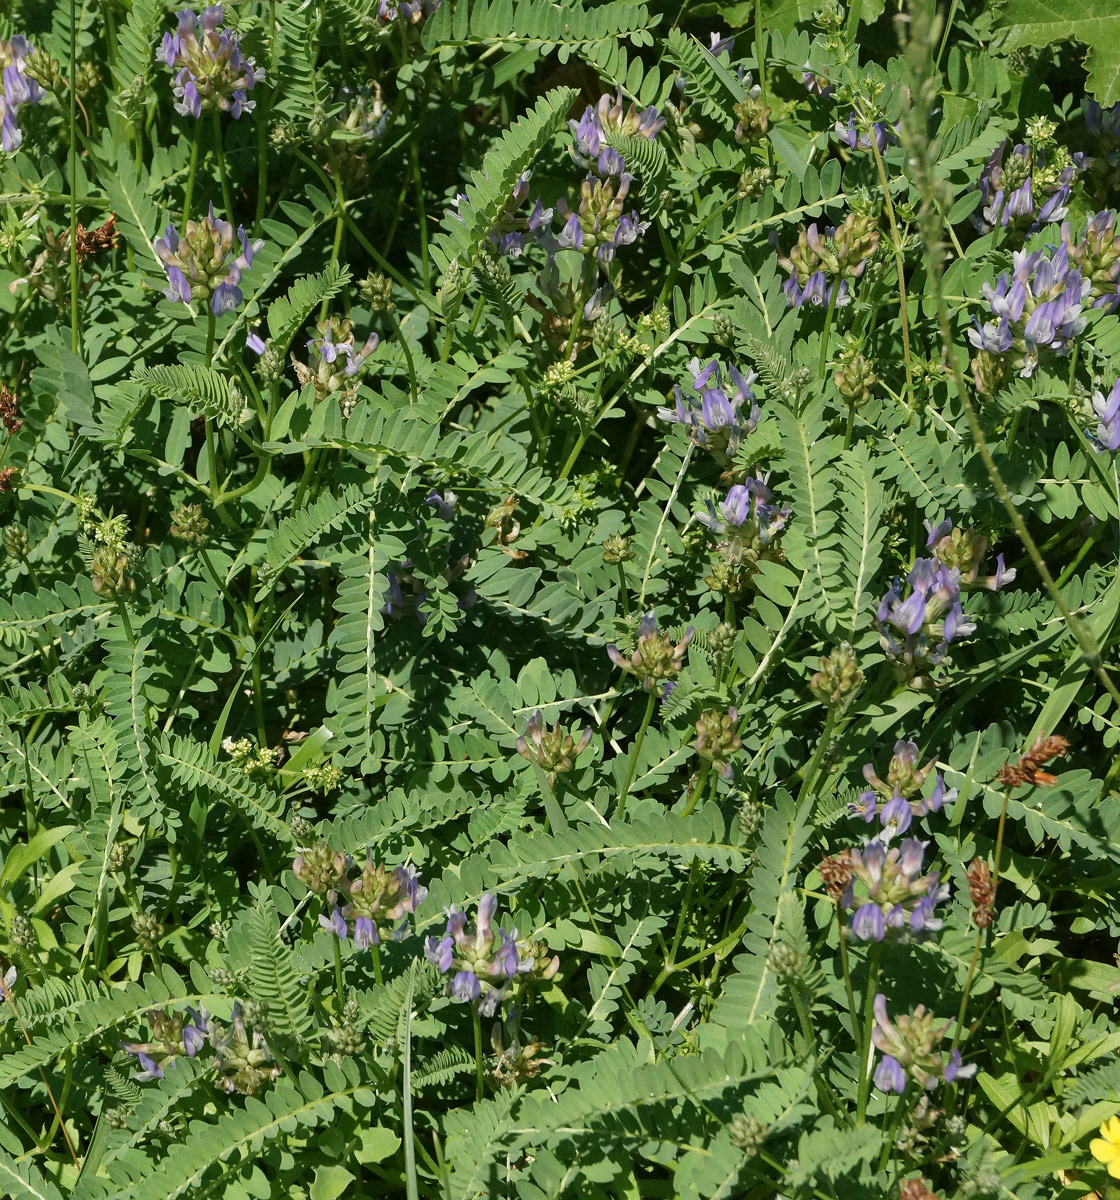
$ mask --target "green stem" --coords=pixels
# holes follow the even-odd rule
[[[951,1050],[956,1050],[963,1034],[967,1007],[982,946],[984,931],[980,929],[977,934],[968,970],[951,1045]]]
[[[420,243],[420,250],[423,286],[426,293],[431,291],[431,279],[428,244],[427,220],[423,184],[419,161],[419,154],[415,139],[410,142],[410,157],[415,189]]]
[[[685,817],[690,816],[705,793],[712,765],[710,760],[705,760],[700,768],[695,786],[689,795],[682,813]]]
[[[478,1010],[477,1003],[471,1005],[473,1022],[475,1059],[476,1067],[476,1103],[483,1099],[483,1086],[484,1082],[481,1019]]]
[[[825,375],[830,335],[836,307],[841,288],[842,280],[838,279],[832,285],[831,293],[827,309],[824,327],[822,334],[818,374],[823,381]]]
[[[806,769],[798,795],[797,802],[799,807],[805,798],[811,795],[811,790],[830,743],[837,716],[837,707],[830,705],[827,711],[826,718],[822,732],[813,756]]]
[[[190,216],[200,148],[202,137],[202,121],[195,121],[192,139],[182,220],[184,226]]]
[[[336,936],[332,938],[333,944],[336,995],[340,1012],[345,1001],[342,959],[341,954],[341,940]]]
[[[76,9],[76,0],[70,0],[69,11],[70,28],[69,65],[69,128],[70,150],[69,162],[70,216],[70,228],[69,249],[72,352],[76,355],[81,355],[80,308],[79,304],[80,280],[77,239],[77,149],[76,88],[77,38],[78,27]]]
[[[117,605],[118,611],[127,637],[131,645],[135,648],[136,642],[136,638],[128,614],[127,609],[123,600],[118,600]]]
[[[884,163],[874,135],[870,140],[883,192],[885,208],[890,226],[892,247],[896,264],[900,305],[900,317],[906,377],[906,396],[910,404],[914,403],[913,382],[913,366],[911,358],[909,321],[904,259],[900,233]]]
[[[224,150],[224,142],[221,123],[220,112],[215,109],[212,115],[216,154],[218,162],[223,200],[227,220],[233,222],[234,214],[230,184]]]
[[[873,1006],[878,984],[882,942],[874,942],[871,948],[868,967],[868,976],[864,1001],[864,1013],[863,1034],[861,1039],[856,1121],[857,1125],[864,1125],[872,1074],[870,1068],[873,1050],[872,1035],[874,1020]]]
[[[371,946],[371,955],[373,964],[375,983],[379,986],[383,984],[382,968],[379,943]]]
[[[616,567],[618,578],[618,590],[620,605],[623,613],[625,617],[629,618],[631,612],[628,587],[626,581],[624,568],[622,562],[617,562]]]
[[[386,314],[394,332],[395,338],[403,353],[409,378],[411,402],[415,404],[419,399],[419,392],[413,357],[407,339],[403,333],[401,326],[393,311],[389,309]]]
[[[626,801],[635,773],[639,756],[645,736],[652,718],[656,699],[656,695],[652,687],[649,692],[645,711],[628,759],[628,765],[625,780],[619,798],[616,815],[619,820],[624,816]]]
[[[755,55],[758,71],[758,79],[760,90],[760,97],[763,107],[769,107],[768,93],[767,70],[765,52],[765,34],[763,21],[761,0],[754,0],[754,25]],[[773,149],[768,137],[766,143],[767,165],[773,168]]]
[[[843,921],[840,899],[838,897],[835,904],[837,922],[839,953],[841,967],[852,1030],[852,1036],[858,1052],[861,1044],[859,1020],[856,1005],[845,932]]]

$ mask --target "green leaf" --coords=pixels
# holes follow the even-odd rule
[[[1114,0],[1012,0],[1002,9],[996,28],[1005,33],[1001,48],[1011,50],[1024,46],[1041,46],[1073,40],[1084,44],[1088,49],[1086,60],[1088,75],[1086,90],[1103,106],[1108,107],[1120,99],[1120,8]]]

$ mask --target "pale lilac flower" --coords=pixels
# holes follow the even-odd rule
[[[172,70],[176,112],[200,118],[204,110],[229,112],[235,120],[254,109],[255,103],[247,95],[264,77],[264,72],[256,67],[254,60],[241,54],[239,35],[227,28],[221,28],[224,17],[222,4],[207,6],[200,16],[189,10],[179,11],[176,32],[164,34],[160,55],[167,67]]]
[[[38,104],[44,94],[38,83],[26,74],[24,68],[26,58],[33,50],[24,36],[16,35],[9,41],[0,41],[0,124],[0,145],[5,152],[14,153],[22,143],[22,133],[17,122],[18,111],[25,104]]]
[[[1097,390],[1092,393],[1092,405],[1099,422],[1096,431],[1094,440],[1099,451],[1113,453],[1120,451],[1120,378],[1106,395]]]
[[[911,1014],[900,1016],[892,1023],[887,1013],[885,995],[877,994],[873,1003],[875,1022],[872,1031],[872,1042],[883,1055],[874,1075],[876,1085],[881,1091],[900,1094],[905,1090],[907,1079],[913,1079],[928,1091],[934,1090],[940,1083],[969,1078],[976,1074],[976,1065],[963,1066],[959,1051],[953,1048],[947,1059],[937,1047],[951,1026],[951,1021],[935,1026],[933,1016],[920,1004]]]
[[[195,300],[209,300],[212,312],[217,316],[236,309],[244,299],[240,286],[243,271],[249,267],[264,241],[250,241],[242,226],[235,231],[231,223],[216,218],[212,203],[206,217],[200,222],[188,220],[181,236],[173,225],[167,226],[164,237],[155,240],[155,249],[168,274],[169,286],[164,294],[170,301],[188,304]],[[235,252],[239,243],[240,253]]]

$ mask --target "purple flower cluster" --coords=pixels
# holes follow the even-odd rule
[[[1014,581],[1017,576],[1015,568],[1006,568],[1003,553],[997,555],[995,573],[990,575],[981,574],[988,547],[987,539],[973,527],[966,529],[956,527],[951,519],[945,518],[940,522],[926,521],[928,536],[926,544],[933,558],[947,568],[957,570],[959,587],[963,590],[979,588],[995,591]]]
[[[1094,441],[1100,451],[1114,453],[1120,451],[1120,379],[1118,379],[1106,397],[1101,391],[1094,391],[1092,395],[1092,406],[1098,420]]]
[[[893,127],[885,121],[874,121],[869,129],[862,127],[857,118],[856,112],[851,112],[846,124],[838,120],[834,127],[835,136],[852,151],[870,149],[873,142],[881,155],[889,145],[898,143],[898,123]]]
[[[0,67],[2,71],[2,82],[0,86],[0,144],[5,152],[12,153],[22,145],[22,133],[17,122],[18,109],[27,103],[38,104],[44,94],[37,82],[26,75],[23,68],[25,59],[31,52],[31,48],[25,37],[17,35],[9,41],[0,41]]]
[[[239,284],[243,272],[250,266],[263,241],[250,242],[242,226],[235,231],[231,223],[217,219],[211,204],[206,218],[199,223],[188,219],[181,237],[174,226],[168,225],[164,237],[156,240],[155,249],[167,272],[170,286],[164,293],[169,300],[188,304],[193,300],[209,300],[212,311],[217,316],[236,309],[244,299]],[[240,243],[241,253],[235,255],[235,238]]]
[[[640,677],[646,690],[651,690],[656,683],[670,684],[683,668],[687,648],[695,635],[695,627],[688,626],[681,640],[674,645],[669,635],[661,631],[653,614],[644,615],[639,625],[636,648],[628,658],[614,645],[608,645],[607,652],[612,662],[623,671]]]
[[[719,361],[713,359],[705,367],[699,358],[693,358],[688,365],[692,391],[698,394],[686,397],[679,385],[674,385],[675,408],[658,408],[658,418],[685,426],[691,441],[709,450],[723,463],[733,457],[743,436],[754,431],[762,414],[751,388],[757,379],[757,373],[749,370],[745,375],[730,364],[727,368],[728,385],[723,385]]]
[[[254,60],[242,55],[238,34],[222,26],[224,16],[222,4],[208,5],[200,16],[189,10],[179,11],[177,31],[165,33],[160,56],[172,72],[176,112],[200,118],[204,110],[230,112],[234,119],[253,110],[255,103],[247,95],[264,77],[264,72],[256,67]]]
[[[787,255],[779,253],[777,261],[791,276],[783,286],[789,307],[799,307],[806,304],[819,307],[848,305],[851,299],[851,282],[860,277],[878,248],[880,235],[873,218],[869,214],[848,214],[839,226],[825,228],[822,233],[815,222],[800,232],[796,243]],[[777,245],[777,234],[771,238]]]
[[[876,622],[883,649],[890,658],[909,671],[935,667],[943,661],[951,643],[974,632],[976,625],[964,612],[960,600],[960,572],[934,559],[918,559],[907,576],[909,592],[905,594],[897,576],[877,607]]]
[[[850,933],[859,940],[874,941],[941,929],[942,921],[935,915],[935,906],[949,895],[949,887],[940,883],[940,874],[935,870],[923,874],[922,862],[926,843],[909,837],[890,849],[878,840],[867,841],[862,850],[848,850],[851,875],[841,899],[843,907],[854,910]]]
[[[922,795],[923,785],[933,769],[936,760],[932,759],[923,767],[918,767],[919,749],[913,741],[900,740],[895,744],[886,782],[878,776],[872,763],[863,766],[863,776],[872,788],[861,793],[857,802],[852,805],[852,813],[871,823],[877,816],[882,826],[881,841],[888,844],[896,834],[904,834],[915,819],[940,810],[944,804],[956,798],[956,789],[946,789],[941,773],[934,773],[934,786],[929,796]]]
[[[988,390],[991,365],[986,359],[996,358],[1005,361],[1023,377],[1030,377],[1036,369],[1041,355],[1047,353],[1068,354],[1074,338],[1084,329],[1083,303],[1089,297],[1081,273],[1071,262],[1068,246],[1051,246],[1029,253],[1024,251],[1013,254],[1013,271],[1003,273],[994,286],[985,282],[981,291],[990,306],[994,319],[969,331],[969,339],[982,356],[974,365],[981,390]]]
[[[981,173],[978,184],[982,196],[980,215],[977,220],[979,231],[984,233],[996,228],[1016,224],[1028,225],[1031,233],[1046,224],[1061,221],[1066,215],[1071,183],[1084,164],[1084,157],[1080,154],[1056,176],[1044,170],[1037,151],[1028,144],[1016,144],[1008,155],[1009,142],[1005,140],[993,152]]]
[[[611,135],[645,138],[652,141],[664,127],[666,122],[655,107],[650,106],[640,112],[633,104],[624,112],[620,88],[613,102],[610,94],[603,94],[595,106],[587,106],[580,120],[568,121],[575,141],[570,150],[574,159],[583,167],[594,170],[603,178],[620,175],[621,171],[621,157],[608,145]]]
[[[1086,298],[1091,299],[1092,307],[1115,313],[1120,307],[1120,235],[1117,230],[1117,213],[1106,209],[1088,219],[1080,237],[1074,240],[1068,222],[1062,225],[1062,243],[1071,264],[1077,268],[1086,291]]]
[[[184,1021],[182,1015],[153,1010],[147,1015],[152,1031],[152,1040],[146,1043],[120,1042],[119,1048],[136,1057],[141,1069],[133,1078],[141,1082],[164,1077],[165,1068],[172,1067],[177,1056],[182,1053],[194,1058],[205,1043],[208,1027],[208,1016],[205,1009],[186,1008],[188,1020]]]
[[[378,19],[384,24],[388,24],[400,18],[406,24],[417,24],[425,17],[431,15],[441,6],[442,0],[403,0],[398,4],[392,4],[387,0],[380,0],[378,11]]]
[[[426,944],[426,956],[445,976],[450,974],[449,993],[456,1002],[476,1004],[479,1016],[491,1017],[510,994],[519,978],[551,979],[559,969],[559,957],[549,955],[541,945],[518,937],[516,928],[511,931],[493,928],[492,923],[498,904],[497,896],[487,893],[480,899],[474,929],[468,926],[466,913],[455,908],[449,909],[445,934],[441,937],[428,937]]]
[[[874,1079],[876,1085],[883,1093],[904,1093],[908,1076],[930,1092],[942,1081],[949,1083],[976,1075],[977,1065],[963,1066],[960,1051],[953,1049],[946,1060],[941,1051],[936,1048],[950,1027],[949,1021],[935,1028],[933,1016],[920,1004],[912,1014],[898,1017],[893,1024],[887,1015],[885,995],[877,994],[873,1003],[875,1022],[872,1032],[872,1041],[883,1056],[876,1069]]]
[[[407,930],[407,921],[402,925],[397,923],[414,912],[427,897],[428,890],[420,884],[419,875],[413,867],[405,865],[388,868],[375,864],[368,849],[366,863],[359,875],[353,880],[343,879],[341,889],[349,899],[341,908],[336,902],[329,914],[320,915],[319,922],[323,928],[334,933],[342,940],[352,936],[355,947],[360,950],[379,945],[385,932],[397,939]]]
[[[717,506],[709,502],[709,512],[699,516],[698,520],[709,529],[732,540],[760,548],[768,545],[779,537],[785,528],[792,510],[790,506],[772,504],[774,497],[764,480],[748,478],[743,484],[735,484],[729,490],[725,500]]]

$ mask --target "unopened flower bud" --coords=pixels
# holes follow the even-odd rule
[[[844,642],[827,656],[822,656],[820,660],[821,669],[812,676],[809,687],[814,697],[825,705],[835,705],[848,702],[863,680],[852,645]]]
[[[696,723],[697,739],[695,745],[696,753],[715,767],[723,777],[729,779],[734,774],[729,760],[743,743],[736,730],[738,719],[737,711],[733,706],[725,714],[715,710],[709,710],[701,714]]]
[[[141,950],[149,953],[155,950],[164,933],[164,928],[162,924],[154,914],[149,912],[143,912],[134,915],[132,919],[132,928],[137,944]]]
[[[369,273],[359,288],[361,296],[373,311],[393,312],[395,307],[392,297],[392,280],[382,272]]]
[[[737,121],[735,136],[737,141],[746,145],[755,145],[762,141],[768,131],[771,108],[763,103],[760,95],[756,95],[752,93],[741,102],[735,105],[733,111]]]
[[[713,655],[720,660],[726,658],[732,651],[738,632],[734,626],[727,622],[723,622],[707,635],[707,644]]]
[[[735,340],[735,325],[729,313],[721,311],[714,316],[712,324],[712,336],[715,341],[726,347],[733,347]]]
[[[120,871],[125,869],[129,862],[129,850],[127,845],[116,840],[109,849],[107,864],[110,871]]]
[[[738,838],[740,843],[745,843],[756,833],[762,821],[764,810],[762,805],[748,797],[744,797],[740,805],[737,817]]]
[[[91,574],[93,589],[95,593],[108,599],[123,599],[136,591],[136,583],[129,573],[129,557],[127,553],[119,552],[111,547],[102,547],[95,551],[91,559]]]
[[[9,933],[12,943],[19,948],[26,950],[34,950],[38,944],[38,937],[31,921],[28,917],[22,914],[15,914],[11,920]]]
[[[298,815],[291,818],[289,825],[293,838],[297,846],[309,845],[314,835],[315,828],[312,822]]]
[[[172,511],[170,532],[172,536],[199,546],[205,545],[208,521],[202,514],[201,505],[182,503]]]
[[[573,769],[575,760],[590,743],[592,736],[591,729],[585,729],[577,741],[557,723],[551,727],[545,725],[540,709],[534,711],[528,721],[525,736],[517,738],[517,752],[529,761],[537,763],[548,775],[550,782],[555,780],[556,775],[568,773]]]
[[[765,1141],[768,1129],[752,1115],[743,1113],[733,1117],[728,1126],[731,1142],[749,1155],[754,1155],[761,1149]]]
[[[857,351],[843,357],[833,376],[837,389],[843,397],[858,406],[866,402],[870,397],[870,389],[878,381],[872,361]]]
[[[332,851],[324,841],[302,852],[295,858],[292,866],[293,874],[313,893],[323,895],[338,888],[343,882],[348,864],[347,856],[340,851]]]
[[[607,563],[616,564],[632,560],[635,556],[629,538],[618,534],[613,534],[604,540],[603,560]]]
[[[766,963],[767,968],[775,974],[783,978],[794,979],[800,974],[804,965],[803,955],[786,943],[782,942],[772,944],[767,952]]]
[[[12,525],[5,528],[3,537],[5,549],[8,555],[21,562],[26,560],[29,550],[29,540],[27,531],[16,525]]]

